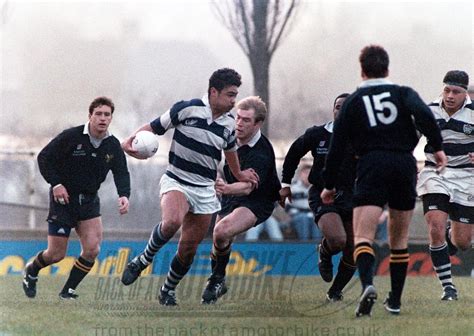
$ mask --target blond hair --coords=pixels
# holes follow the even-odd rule
[[[255,119],[255,122],[264,121],[266,117],[267,111],[266,105],[264,101],[258,96],[250,96],[240,100],[237,104],[237,108],[245,110],[254,109],[255,113],[254,115]]]

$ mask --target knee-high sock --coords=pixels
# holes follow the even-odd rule
[[[69,277],[66,282],[61,292],[66,292],[70,289],[75,289],[78,285],[89,272],[92,268],[94,264],[94,261],[89,261],[80,256],[75,262],[71,270]]]
[[[429,248],[434,269],[441,284],[444,288],[449,286],[454,287],[452,279],[451,270],[451,265],[447,243],[442,244],[444,245],[437,247],[430,246]]]
[[[212,248],[211,257],[211,261],[212,273],[211,277],[217,277],[221,278],[225,277],[227,264],[229,263],[231,251],[231,245],[229,242],[229,245],[223,249],[219,249],[214,243]]]
[[[338,267],[338,271],[332,284],[328,292],[341,292],[347,284],[351,279],[356,270],[356,266],[351,255],[350,260],[344,256],[343,255],[340,262]]]
[[[397,250],[395,249],[391,249],[390,261],[390,265],[391,285],[392,298],[395,302],[400,303],[403,290],[407,274],[408,265],[409,261],[409,256],[408,249],[401,249]]]
[[[360,279],[363,289],[370,285],[373,285],[373,281],[375,260],[375,253],[370,243],[365,242],[355,245],[354,257],[357,267],[359,271],[359,275]]]
[[[152,263],[154,257],[159,250],[168,242],[170,238],[165,238],[161,231],[161,222],[155,226],[152,232],[146,247],[143,253],[140,257],[140,260],[143,265],[148,265]]]
[[[28,265],[28,272],[31,276],[36,277],[37,277],[39,272],[42,268],[46,267],[51,264],[49,263],[48,263],[44,260],[43,255],[44,251],[42,251],[38,253],[38,254],[30,265]]]
[[[184,276],[186,275],[190,268],[192,263],[186,266],[181,260],[177,253],[172,260],[168,274],[164,284],[161,289],[165,291],[170,291],[170,290],[174,291],[177,286]]]

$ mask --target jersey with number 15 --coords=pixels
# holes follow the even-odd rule
[[[347,98],[344,103],[334,126],[334,133],[329,154],[336,156],[342,155],[347,143],[351,143],[357,156],[362,156],[368,152],[376,150],[403,152],[412,152],[419,141],[419,131],[425,135],[432,147],[441,149],[442,140],[439,129],[432,112],[415,91],[409,87],[396,85],[385,79],[371,79],[363,82],[354,93]]]

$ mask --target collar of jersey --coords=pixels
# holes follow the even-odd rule
[[[240,147],[247,145],[251,148],[255,146],[256,142],[257,143],[261,136],[261,132],[259,129],[256,133],[250,140],[247,144],[240,146],[239,144],[239,148]]]
[[[87,135],[91,138],[92,138],[91,134],[89,132],[89,120],[84,126],[83,134]],[[108,130],[104,138],[100,139],[102,140],[106,139],[108,137],[112,135],[110,134]]]
[[[392,82],[387,79],[383,78],[376,78],[374,79],[369,79],[361,82],[361,83],[359,86],[360,88],[365,87],[383,85],[389,85],[393,84]]]
[[[328,132],[333,133],[334,122],[332,121],[327,122],[324,126],[324,127]]]

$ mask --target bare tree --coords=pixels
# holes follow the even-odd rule
[[[233,37],[242,49],[249,60],[251,66],[254,82],[254,93],[258,95],[267,103],[267,107],[269,111],[269,70],[272,57],[280,44],[283,36],[288,30],[288,23],[298,7],[300,0],[214,0],[213,7],[218,18],[231,33]],[[269,125],[269,114],[263,126],[263,132],[268,135]]]

